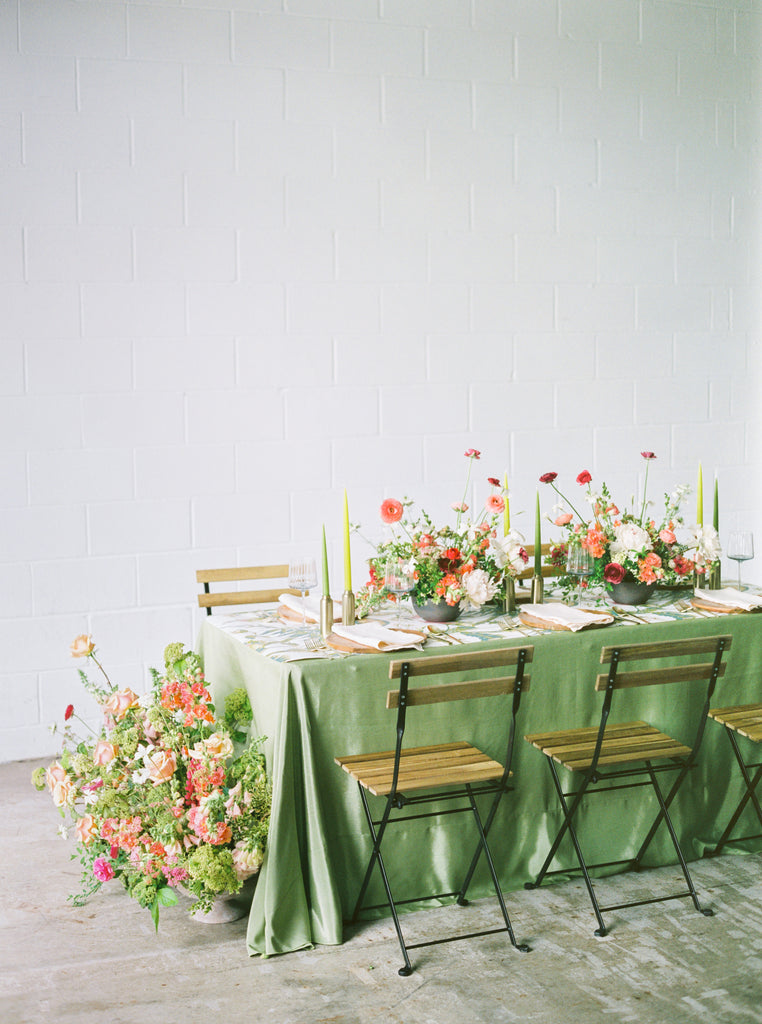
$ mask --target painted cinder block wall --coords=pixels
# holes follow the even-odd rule
[[[483,500],[486,476],[509,474],[514,521],[529,532],[538,474],[553,469],[572,490],[577,471],[589,469],[625,499],[642,484],[642,448],[658,452],[648,485],[654,497],[677,482],[720,479],[723,529],[756,526],[760,539],[760,0],[153,0],[5,0],[0,5],[0,650],[0,760],[34,757],[58,748],[48,729],[72,700],[87,714],[67,645],[78,632],[92,632],[113,679],[141,690],[170,640],[192,644],[197,627],[195,568],[316,554],[324,521],[337,577],[342,492],[349,489],[352,518],[374,535],[381,497],[410,495],[441,519],[463,492],[466,446],[483,450],[471,497]],[[353,571],[360,582],[364,550],[357,543]]]

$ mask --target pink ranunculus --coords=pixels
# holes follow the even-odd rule
[[[111,715],[115,721],[121,721],[124,717],[128,709],[138,704],[139,698],[129,687],[123,690],[114,692],[104,704],[104,711]]]
[[[656,457],[655,453],[651,451],[641,451],[641,455],[644,459],[649,460],[655,459]]]
[[[76,835],[79,842],[86,846],[93,842],[98,834],[97,824],[92,814],[87,813],[78,819],[75,826]]]
[[[392,524],[399,521],[402,517],[404,510],[402,503],[395,499],[385,499],[382,503],[380,510],[380,514],[382,521],[386,524]]]
[[[622,582],[626,574],[624,567],[620,564],[615,562],[611,562],[604,568],[604,579],[608,582],[614,584]]]
[[[571,513],[565,512],[567,513],[561,513],[554,521],[554,525],[561,527],[569,524],[573,517]]]
[[[145,758],[145,762],[149,779],[156,785],[158,785],[170,779],[175,772],[177,765],[176,756],[174,752],[161,749],[157,749],[150,755]]]
[[[557,472],[548,472],[543,474],[539,477],[539,481],[543,483],[549,484],[554,482],[558,475]]]
[[[112,865],[105,857],[97,857],[93,863],[93,873],[98,881],[105,882],[113,878],[115,873]]]
[[[578,484],[583,485],[590,483],[592,479],[592,477],[589,471],[586,470],[581,472],[578,475],[576,479]]]
[[[87,657],[94,651],[95,645],[90,635],[80,633],[70,645],[71,657]]]
[[[480,451],[472,448],[465,450],[464,455],[465,457],[477,460],[480,459],[481,453]]]
[[[96,743],[93,749],[93,763],[99,766],[107,766],[114,760],[117,754],[117,750],[114,744],[108,740],[100,739]]]
[[[457,502],[451,504],[451,508],[456,512],[465,513],[468,509],[469,506],[464,502]]]
[[[671,530],[666,528],[661,530],[659,534],[659,539],[665,544],[670,545],[676,543],[676,534]]]
[[[487,511],[495,514],[504,512],[505,506],[505,501],[501,495],[493,494],[486,499],[485,506]]]

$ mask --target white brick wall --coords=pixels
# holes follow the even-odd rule
[[[72,699],[89,713],[66,648],[76,632],[91,631],[114,678],[139,689],[169,640],[192,644],[197,623],[195,568],[316,553],[324,521],[337,576],[342,492],[348,488],[352,515],[373,536],[381,496],[407,493],[440,517],[462,491],[465,447],[482,448],[481,474],[510,477],[514,517],[530,531],[537,476],[553,468],[570,481],[584,467],[629,495],[642,477],[641,448],[657,451],[653,487],[694,481],[701,460],[709,504],[714,473],[720,478],[723,531],[742,524],[762,534],[759,148],[762,0],[151,0],[17,0],[0,5],[0,645],[0,760],[48,754],[57,746],[46,728]],[[361,582],[363,547],[357,542],[354,573]]]

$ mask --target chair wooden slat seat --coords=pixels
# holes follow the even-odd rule
[[[737,739],[737,735],[757,744],[762,742],[762,702],[741,705],[711,708],[708,712],[708,716],[724,727],[744,783],[744,790],[738,805],[711,854],[716,855],[720,853],[726,844],[734,835],[736,826],[748,803],[751,803],[761,826],[762,824],[762,807],[756,794],[756,788],[762,776],[762,765],[745,756]],[[753,835],[735,836],[737,840],[757,839],[762,838],[762,832]],[[752,777],[749,769],[757,769]]]
[[[296,590],[288,588],[288,564],[274,564],[268,565],[197,570],[196,575],[197,582],[204,584],[204,591],[198,595],[198,606],[206,609],[207,615],[211,615],[214,607],[229,607],[276,602],[281,593],[300,594]],[[245,590],[229,590],[212,592],[209,584],[257,581],[274,581],[282,578],[284,584],[274,588],[260,588]]]
[[[723,656],[732,644],[730,635],[604,647],[600,657],[607,670],[597,675],[594,684],[595,691],[604,693],[598,725],[529,734],[524,738],[545,756],[563,814],[563,821],[535,881],[526,884],[529,889],[540,885],[547,875],[569,873],[569,867],[549,871],[566,834],[570,837],[598,924],[595,934],[604,935],[608,932],[601,911],[691,896],[696,909],[709,916],[712,912],[701,907],[668,810],[688,771],[693,767],[702,739],[708,711],[715,687],[725,670]],[[667,826],[688,890],[601,908],[588,872],[603,865],[587,865],[574,822],[583,798],[589,795],[612,795],[618,790],[648,787],[656,798],[659,810],[635,857],[606,863],[607,868],[620,863],[638,868],[660,824]],[[608,720],[616,692],[660,685],[680,686],[680,696],[690,685],[704,683],[705,696],[701,714],[697,715],[691,744],[643,720],[615,723]],[[671,771],[677,774],[668,793],[662,793],[656,774]],[[565,792],[556,764],[572,774],[574,788]],[[619,671],[620,663],[638,663],[636,668]],[[706,654],[713,655],[710,660],[695,660]]]
[[[405,977],[412,972],[409,949],[496,932],[507,932],[513,946],[525,952],[529,947],[517,944],[500,887],[487,837],[501,799],[509,788],[516,724],[522,693],[529,688],[530,678],[525,669],[533,658],[533,646],[482,651],[460,652],[411,660],[395,660],[390,663],[389,678],[399,680],[399,689],[387,691],[386,708],[397,712],[396,745],[393,750],[337,756],[335,761],[357,784],[373,847],[351,920],[356,920],[364,904],[365,895],[374,869],[378,867],[404,961],[399,973]],[[503,926],[476,933],[459,934],[408,945],[404,939],[381,848],[389,826],[407,821],[461,812],[471,812],[479,838],[466,877],[458,892],[427,894],[403,901],[409,903],[432,898],[456,897],[458,903],[466,903],[466,893],[481,855],[485,856],[502,915]],[[415,714],[425,714],[425,708],[439,703],[502,697],[508,699],[505,713],[507,740],[502,762],[464,739],[411,747],[404,747],[406,715],[413,707],[422,709]],[[453,682],[417,685],[428,677],[451,673],[478,676]],[[385,799],[380,819],[373,816],[369,795]],[[490,797],[489,810],[484,820],[477,804],[477,798]],[[420,857],[420,849],[410,853]]]

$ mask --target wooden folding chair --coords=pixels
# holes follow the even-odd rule
[[[530,544],[525,546],[526,551],[529,559],[525,568],[517,574],[516,578],[521,586],[533,577],[535,571],[534,566],[534,559],[535,545]],[[561,576],[566,573],[565,566],[559,566],[542,564],[541,569],[541,574],[544,579]],[[541,552],[543,559],[550,555],[551,547],[556,546],[549,543],[543,543],[541,546]]]
[[[390,679],[399,679],[399,689],[387,692],[386,708],[397,709],[396,744],[394,751],[336,757],[336,762],[357,781],[373,847],[351,920],[359,916],[374,867],[378,866],[386,895],[386,902],[366,909],[389,905],[405,964],[398,973],[407,977],[413,970],[407,951],[424,946],[506,931],[514,948],[527,952],[529,947],[517,944],[502,894],[487,837],[500,801],[509,788],[516,721],[522,693],[529,688],[529,676],[524,667],[533,659],[533,646],[525,646],[394,661],[390,665]],[[427,894],[395,902],[380,847],[390,824],[471,811],[479,839],[467,874],[458,892]],[[465,740],[421,747],[403,747],[407,710],[445,702],[513,695],[506,710],[507,742],[502,762],[498,761]],[[456,897],[459,904],[466,905],[466,892],[482,852],[485,856],[504,922],[502,927],[407,945],[400,926],[397,904]],[[409,681],[452,673],[482,673],[477,679],[412,687]],[[381,817],[374,819],[367,793],[386,799]],[[475,800],[487,794],[492,798],[486,818],[482,819]],[[393,812],[428,805],[428,810],[399,814]],[[419,858],[421,850],[411,850],[409,856]]]
[[[569,869],[548,870],[567,831],[572,841],[580,869],[587,889],[598,924],[595,935],[608,934],[601,912],[691,896],[696,909],[708,917],[712,911],[701,907],[668,810],[689,770],[693,767],[702,739],[710,702],[718,678],[724,674],[723,654],[731,647],[730,635],[604,647],[600,659],[607,669],[596,677],[595,690],[604,693],[599,726],[527,735],[525,739],[545,755],[565,819],[535,880],[525,885],[532,890],[541,884],[546,875],[571,873]],[[574,820],[583,797],[642,787],[651,787],[658,803],[658,813],[635,857],[588,865],[583,855]],[[661,822],[666,823],[688,890],[601,908],[596,897],[589,872],[595,869],[623,865],[638,868]],[[626,688],[692,682],[707,684],[701,715],[694,721],[693,742],[689,746],[644,721],[609,723],[609,716],[615,692]],[[580,781],[568,792],[563,787],[555,764],[559,764]],[[667,794],[662,793],[656,775],[666,772],[677,773]],[[710,654],[712,659],[696,663],[696,655]],[[637,667],[624,671],[619,669],[621,663],[633,663]]]
[[[750,800],[762,826],[762,808],[756,794],[756,787],[762,777],[762,763],[745,760],[742,752],[736,734],[758,744],[762,741],[762,704],[758,703],[729,707],[714,708],[709,710],[708,715],[724,727],[744,781],[744,792],[737,807],[720,839],[710,855],[718,855],[730,839],[741,816]],[[761,834],[736,837],[741,840],[762,838]],[[749,773],[752,768],[755,772],[753,778]]]
[[[207,615],[212,615],[212,607],[224,607],[275,602],[281,593],[299,594],[300,592],[289,588],[285,585],[276,588],[226,591],[211,593],[210,583],[250,581],[273,581],[280,579],[288,580],[288,564],[283,564],[273,565],[203,570],[197,570],[196,574],[197,582],[204,584],[204,591],[198,595],[198,603],[201,608],[206,608]]]

